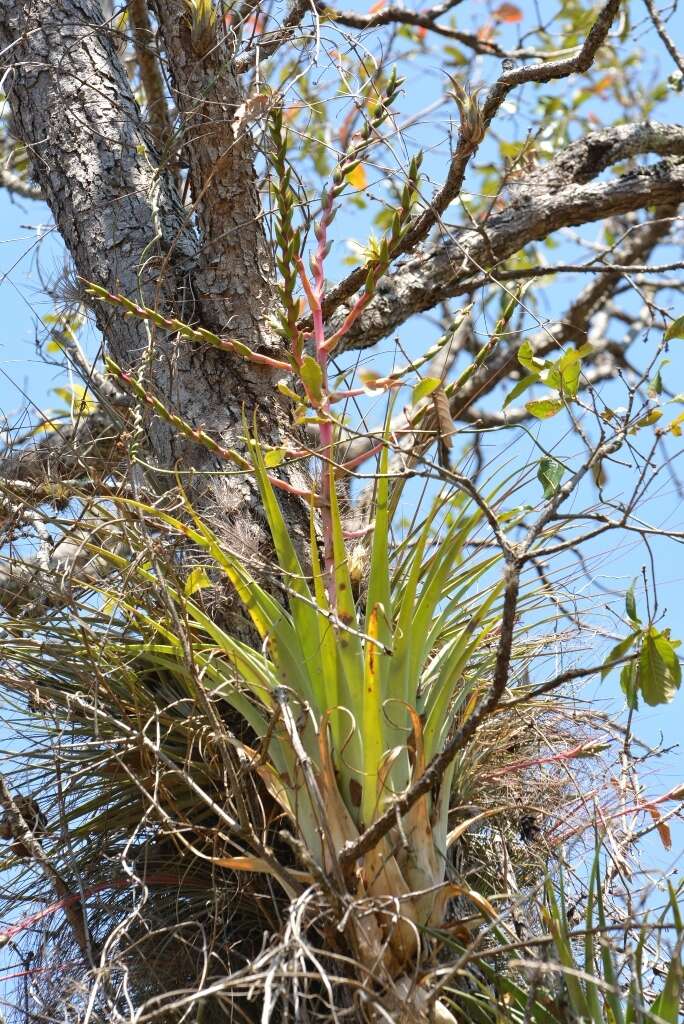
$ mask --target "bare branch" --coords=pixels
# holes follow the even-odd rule
[[[0,167],[0,187],[6,189],[10,192],[23,198],[38,200],[44,200],[45,196],[40,186],[32,184],[19,175],[4,167]]]
[[[586,135],[565,147],[559,154],[520,183],[523,189],[542,187],[548,190],[554,186],[564,187],[572,183],[583,184],[596,177],[610,166],[642,154],[653,154],[663,157],[684,156],[684,126],[655,122],[643,122],[634,124],[617,125]]]
[[[656,10],[653,0],[644,0],[645,5],[649,13],[652,22],[661,39],[680,72],[684,77],[684,55],[680,53],[666,29],[664,24],[659,14]]]
[[[234,63],[235,74],[242,74],[252,69],[255,65],[257,59],[262,60],[270,56],[286,43],[292,39],[295,31],[308,11],[312,10],[312,3],[308,0],[294,0],[284,19],[281,28],[273,32],[265,34],[259,41],[258,49],[254,48],[248,53],[237,58]]]
[[[541,63],[504,72],[490,90],[483,106],[482,113],[485,126],[490,124],[509,92],[517,86],[529,82],[545,83],[589,70],[599,48],[605,40],[614,19],[619,11],[621,0],[607,0],[597,16],[580,51],[576,56],[547,63]]]
[[[32,445],[19,450],[7,450],[0,457],[0,480],[6,483],[17,480],[37,484],[48,482],[52,485],[57,484],[63,478],[77,478],[87,473],[99,470],[111,472],[115,464],[112,458],[116,442],[120,435],[120,427],[116,425],[108,413],[99,409],[92,413],[79,416],[75,422],[62,424]]]
[[[546,237],[560,228],[603,220],[608,217],[657,205],[679,203],[684,195],[684,159],[669,159],[648,167],[643,167],[608,182],[593,182],[583,185],[572,184],[555,192],[522,193],[505,210],[490,219],[484,231],[454,228],[448,240],[424,254],[418,254],[379,284],[376,295],[345,339],[347,348],[366,348],[387,335],[409,317],[432,307],[447,298],[463,292],[465,283],[478,273],[509,257],[530,242]]]
[[[366,30],[392,24],[403,24],[423,28],[458,42],[472,49],[475,53],[503,57],[509,56],[508,52],[491,41],[479,38],[471,33],[465,33],[449,26],[439,23],[435,20],[464,1],[462,0],[450,0],[419,12],[414,12],[392,4],[372,14],[361,14],[350,10],[340,11],[324,3],[320,0],[316,0],[316,6],[321,16],[347,28]],[[516,56],[524,56],[528,51],[516,52]]]
[[[73,894],[45,853],[33,830],[29,826],[25,817],[28,805],[27,798],[14,798],[7,787],[4,777],[0,776],[0,802],[5,809],[14,837],[26,850],[28,855],[36,862],[46,879],[50,882],[61,901],[65,915],[86,965],[92,965],[95,951],[88,930],[84,907],[80,900],[74,901]]]
[[[504,73],[490,90],[483,106],[478,111],[478,119],[481,124],[481,136],[473,143],[467,144],[463,136],[463,124],[458,147],[453,157],[446,181],[425,211],[417,217],[402,239],[401,245],[393,254],[393,258],[415,250],[415,246],[424,238],[431,227],[437,223],[449,204],[460,191],[469,159],[477,150],[479,143],[508,93],[516,86],[529,81],[546,82],[588,69],[606,36],[619,7],[620,0],[608,0],[592,27],[579,54],[574,57],[550,63],[533,65]],[[354,271],[325,297],[324,312],[329,317],[339,304],[356,292],[366,279],[368,267],[364,265]],[[386,11],[382,11],[372,17],[381,17]]]

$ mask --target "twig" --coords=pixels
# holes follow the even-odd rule
[[[0,801],[5,808],[11,823],[13,836],[28,852],[33,860],[37,863],[45,877],[54,888],[62,904],[62,908],[70,926],[79,949],[86,964],[92,966],[94,962],[94,949],[87,925],[84,907],[79,894],[73,894],[64,880],[43,851],[41,843],[37,840],[22,813],[20,808],[8,789],[3,776],[0,775]]]
[[[649,13],[652,22],[657,32],[669,53],[676,64],[681,74],[684,76],[684,55],[680,53],[666,29],[662,20],[654,5],[653,0],[644,0],[645,5]]]

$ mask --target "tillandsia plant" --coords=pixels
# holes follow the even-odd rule
[[[264,447],[255,422],[244,421],[241,453],[185,422],[131,374],[107,360],[114,383],[170,425],[256,481],[279,570],[270,580],[228,547],[183,494],[175,512],[135,497],[112,497],[117,516],[145,527],[126,530],[135,558],[91,539],[84,544],[91,556],[135,583],[128,594],[102,586],[103,608],[132,633],[107,642],[108,657],[169,678],[179,690],[175,711],[165,713],[170,734],[191,745],[192,723],[178,721],[188,696],[216,723],[222,706],[231,708],[229,742],[243,775],[256,776],[287,827],[290,856],[283,858],[244,807],[242,817],[226,813],[186,774],[184,798],[160,796],[161,817],[199,797],[212,813],[224,850],[201,855],[223,870],[272,876],[293,905],[315,890],[325,900],[324,927],[335,954],[372,967],[361,980],[371,1019],[377,990],[389,992],[396,1011],[415,1019],[455,1020],[459,1001],[450,988],[433,984],[457,905],[487,924],[503,945],[520,938],[517,921],[503,925],[494,894],[453,871],[454,855],[473,828],[514,810],[509,795],[459,820],[457,810],[470,800],[488,760],[481,739],[494,715],[499,738],[515,736],[506,704],[525,707],[535,696],[526,685],[503,698],[546,641],[529,616],[545,599],[521,581],[528,554],[555,535],[550,515],[591,468],[592,459],[564,485],[552,459],[540,477],[547,506],[521,543],[508,538],[520,521],[500,504],[512,491],[501,480],[485,493],[452,467],[450,401],[497,348],[523,291],[510,297],[489,337],[454,383],[424,375],[413,390],[413,422],[432,425],[438,444],[442,486],[422,520],[397,537],[394,512],[407,475],[394,467],[402,442],[393,425],[391,393],[444,348],[468,310],[424,357],[386,375],[365,372],[362,387],[342,390],[331,383],[330,362],[337,347],[367,306],[403,237],[411,228],[422,159],[411,160],[403,193],[386,234],[368,247],[364,286],[332,334],[324,323],[328,234],[344,184],[383,121],[400,84],[393,75],[361,134],[339,160],[312,225],[316,244],[306,271],[287,161],[288,141],[279,105],[272,110],[270,131],[275,171],[274,198],[281,308],[274,322],[286,346],[277,356],[264,354],[89,284],[90,295],[194,344],[211,346],[280,374],[277,389],[292,402],[295,423],[318,434],[316,446]],[[349,459],[338,405],[363,393],[390,394],[384,431],[358,455]],[[224,628],[203,602],[203,592],[225,579],[251,622],[252,635],[246,640]],[[349,525],[344,516],[347,481],[357,466],[373,458],[377,466],[366,502],[366,525]],[[191,544],[200,561],[183,581],[169,559],[145,557],[150,535]],[[277,496],[283,492],[308,505],[309,541],[290,533]],[[312,488],[299,490],[279,476],[279,468],[294,459],[312,464]],[[571,352],[562,364],[565,401],[575,398],[582,352]],[[671,648],[657,652],[672,689],[679,681],[677,658]],[[616,648],[606,665],[634,665],[633,638]],[[600,755],[602,744],[579,742],[560,761]],[[597,462],[621,442],[616,432],[592,457]],[[198,822],[181,842],[196,852]],[[300,292],[308,306],[309,329],[303,326]],[[114,727],[103,709],[98,714],[105,732]],[[480,542],[484,526],[494,535],[494,545]],[[138,771],[148,772],[144,744]],[[510,744],[512,755],[522,750],[520,738]],[[168,762],[178,772],[177,751]]]
[[[0,462],[0,679],[2,690],[0,1013],[9,1024],[427,1023],[430,1019],[488,1024],[673,1024],[681,998],[681,892],[673,866],[684,788],[660,774],[675,755],[648,733],[681,684],[679,631],[665,592],[677,583],[681,435],[683,126],[670,122],[684,67],[676,17],[666,0],[575,0],[415,5],[371,0],[353,10],[317,0],[236,5],[216,0],[0,0],[0,189],[43,204],[33,218],[7,203],[5,243],[50,253],[37,276],[52,309],[38,329],[39,356],[60,374],[58,408],[35,416],[2,375],[0,405],[19,410],[4,426]],[[35,328],[8,303],[6,352]]]
[[[95,758],[95,777],[108,780],[110,804],[93,816],[100,794],[70,814],[74,843],[108,829],[140,803],[170,840],[216,870],[271,877],[293,908],[317,893],[319,929],[337,958],[350,957],[371,1018],[378,1017],[377,993],[384,992],[397,1014],[448,1021],[488,1002],[436,980],[445,953],[474,917],[503,946],[520,939],[520,922],[511,895],[507,922],[491,883],[467,854],[469,838],[491,820],[515,821],[526,783],[512,794],[506,773],[523,776],[545,764],[561,769],[550,792],[563,794],[562,766],[601,755],[602,744],[576,736],[559,754],[543,758],[515,721],[536,700],[525,667],[544,650],[545,595],[522,577],[531,555],[554,541],[553,513],[587,473],[622,442],[619,426],[564,484],[564,466],[549,457],[539,467],[546,505],[522,541],[513,539],[522,515],[505,507],[517,485],[500,478],[483,491],[452,466],[451,404],[498,348],[525,289],[510,293],[489,336],[454,382],[432,369],[469,313],[462,309],[446,334],[422,356],[385,374],[364,370],[360,387],[341,387],[332,380],[331,359],[370,302],[389,264],[418,222],[421,154],[410,160],[399,201],[383,236],[369,241],[359,294],[332,330],[325,327],[327,237],[343,190],[388,115],[402,83],[393,73],[333,170],[312,223],[315,245],[307,272],[288,157],[288,130],[278,103],[269,113],[280,308],[272,323],[284,342],[279,352],[262,352],[88,283],[89,295],[188,344],[215,348],[271,374],[304,438],[315,434],[317,443],[263,445],[255,422],[243,421],[241,443],[230,446],[179,416],[137,375],[106,359],[113,386],[239,473],[255,477],[278,569],[268,575],[233,550],[179,487],[177,506],[114,493],[97,507],[97,532],[82,535],[82,547],[103,581],[86,583],[72,618],[56,619],[45,641],[24,640],[13,647],[19,689],[50,650],[51,677],[32,687],[33,697],[83,725],[94,713],[102,746]],[[632,596],[627,609],[633,632],[609,656],[646,694],[671,695],[680,678],[670,635],[640,625]],[[407,474],[436,439],[439,485],[428,510],[404,531],[397,529],[396,512]],[[514,389],[518,394],[538,379],[559,392],[556,405],[576,400],[584,349],[571,349],[556,363],[540,361],[522,348],[518,360],[531,373]],[[361,394],[389,397],[384,429],[355,455],[337,410]],[[374,459],[363,523],[349,522],[345,510],[350,479],[357,467]],[[229,587],[250,623],[248,632],[228,630],[207,595]],[[163,838],[136,868],[147,886],[168,885]],[[308,512],[309,538],[290,532],[277,496],[300,501]],[[393,418],[393,392],[416,377],[410,417]],[[480,132],[477,100],[458,93],[465,134]],[[296,487],[279,472],[296,461],[310,464],[310,488]],[[262,822],[250,802],[238,799],[242,779],[256,779]],[[188,572],[169,554],[183,543],[196,553],[197,564]],[[525,840],[539,832],[536,812],[521,817]],[[95,707],[82,677],[90,663],[98,685]],[[237,810],[222,807],[225,770]],[[424,437],[403,456],[402,433]],[[80,942],[95,949],[108,939],[82,934]],[[20,825],[8,823],[15,845],[24,842]],[[515,981],[509,978],[509,1009],[516,1006]],[[561,936],[560,963],[571,970]],[[63,906],[70,906],[68,888],[60,882]],[[125,743],[113,760],[107,744]],[[202,888],[193,871],[186,884]],[[592,819],[573,825],[580,834]]]
[[[464,732],[479,710],[493,667],[502,593],[498,551],[466,559],[466,548],[476,539],[486,512],[468,495],[442,494],[421,526],[399,543],[392,544],[390,451],[396,442],[389,426],[370,454],[377,454],[377,472],[370,504],[371,526],[349,537],[340,508],[339,482],[356,464],[337,461],[340,422],[333,409],[351,394],[329,384],[329,361],[336,346],[368,302],[410,220],[421,159],[412,160],[404,193],[388,234],[372,248],[365,286],[343,324],[328,338],[324,330],[326,232],[333,217],[336,198],[371,133],[382,121],[399,84],[391,77],[386,96],[378,101],[365,136],[338,164],[314,227],[317,247],[311,259],[312,281],[302,264],[298,231],[294,230],[281,113],[274,111],[272,132],[281,174],[276,196],[283,308],[282,332],[291,345],[288,359],[271,365],[291,371],[294,381],[280,387],[294,399],[297,420],[317,426],[320,442],[316,451],[266,451],[248,423],[243,424],[249,457],[229,452],[195,429],[191,435],[242,468],[255,473],[280,572],[275,597],[186,504],[181,518],[132,499],[116,502],[161,531],[188,538],[229,581],[249,615],[262,650],[229,636],[193,601],[196,579],[183,589],[164,581],[177,615],[187,624],[193,662],[205,687],[222,697],[244,720],[254,739],[237,744],[244,766],[252,766],[292,826],[302,861],[297,872],[275,871],[271,860],[249,854],[224,858],[221,865],[237,870],[274,872],[290,894],[323,878],[340,916],[339,928],[359,962],[374,963],[378,978],[392,982],[420,1015],[427,996],[410,980],[420,960],[423,928],[442,925],[451,897],[469,895],[463,885],[446,882],[450,849],[466,829],[462,825],[449,829],[457,748],[443,768],[379,838],[362,847],[362,837],[422,780],[456,726]],[[306,497],[310,506],[310,540],[304,553],[289,534],[275,494],[282,483],[272,470],[285,458],[314,458],[318,483]],[[184,644],[168,626],[129,601],[117,597],[118,606],[148,637],[138,651],[167,667],[184,659]],[[93,286],[92,293],[195,342],[234,347]],[[110,361],[115,380],[179,430],[191,430]],[[309,340],[296,326],[294,282],[297,278],[308,301],[313,326]],[[365,386],[378,393],[398,386],[403,373],[368,380]],[[89,543],[92,554],[125,569],[127,560]],[[148,587],[155,582],[152,570],[140,567],[134,575]],[[477,905],[495,915],[485,898],[472,894]],[[239,347],[241,356],[264,361],[263,357]],[[365,910],[348,913],[349,898]],[[437,1005],[443,1019],[450,1018],[445,1006]]]

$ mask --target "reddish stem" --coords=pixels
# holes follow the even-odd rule
[[[328,379],[328,354],[325,343],[325,334],[322,304],[325,286],[324,267],[328,223],[331,210],[331,202],[324,210],[317,229],[318,246],[312,265],[314,280],[312,289],[302,266],[300,272],[311,308],[316,359],[321,370],[321,385],[322,399],[319,409],[321,420],[319,432],[321,447],[320,455],[322,462],[321,497],[326,587],[331,608],[336,608],[335,563],[334,559],[333,528],[330,500],[331,473],[329,467],[333,457],[334,428],[330,414],[330,399]]]
[[[361,314],[372,297],[372,293],[368,292],[364,292],[357,300],[354,305],[345,318],[341,326],[325,343],[326,352],[331,352],[336,345],[348,331]]]

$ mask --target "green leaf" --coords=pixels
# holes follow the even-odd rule
[[[295,658],[301,658],[302,675],[313,698],[313,705],[319,713],[326,710],[324,696],[325,688],[319,651],[318,618],[316,610],[313,605],[311,592],[272,486],[266,472],[266,467],[258,439],[254,438],[250,445],[264,510],[273,541],[279,566],[283,572],[290,592],[289,602],[293,620],[296,643],[292,652]]]
[[[639,662],[639,687],[647,704],[652,707],[671,702],[681,681],[681,670],[672,643],[652,626],[644,636]]]
[[[412,399],[412,404],[416,404],[422,399],[428,396],[438,388],[442,382],[440,379],[432,377],[426,377],[419,382],[413,390]]]
[[[601,673],[601,679],[604,680],[611,670],[611,663],[618,661],[633,647],[638,636],[640,635],[639,632],[634,632],[620,642],[611,650],[604,663]]]
[[[660,657],[666,665],[669,672],[676,687],[679,688],[681,681],[681,665],[675,649],[680,643],[671,641],[668,634],[669,630],[662,632],[653,632],[653,641]]]
[[[680,1013],[680,1007],[684,985],[684,967],[682,963],[681,944],[678,944],[670,963],[663,989],[650,1008],[649,1015],[671,1024],[677,1024],[681,1020]]]
[[[603,967],[603,979],[606,984],[604,995],[606,1003],[606,1024],[624,1024],[624,1017],[618,979],[618,970],[613,949],[610,942],[599,942]],[[599,934],[606,934],[606,919],[603,898],[603,892],[599,857],[597,848],[596,861],[596,897]]]
[[[278,382],[276,387],[279,392],[292,400],[295,404],[300,405],[302,404],[302,397],[282,382]]]
[[[684,316],[681,316],[672,323],[667,329],[664,334],[664,340],[668,341],[674,338],[684,338]]]
[[[628,707],[632,710],[638,710],[638,704],[639,665],[635,662],[630,662],[622,668],[620,675],[620,686],[625,696]]]
[[[658,370],[653,378],[649,383],[648,388],[648,394],[649,398],[654,399],[661,395],[663,391],[663,384],[661,372],[659,368]]]
[[[281,448],[274,448],[263,453],[264,466],[268,469],[275,468],[282,464],[287,456],[286,450]]]
[[[512,389],[504,401],[502,408],[504,409],[521,394],[527,390],[533,385],[539,381],[539,374],[535,373],[532,373],[521,379]]]
[[[599,863],[599,854],[597,850],[590,879],[585,918],[585,926],[586,930],[584,946],[585,955],[584,962],[584,970],[586,979],[584,983],[585,994],[592,1021],[596,1024],[603,1024],[605,1019],[603,1015],[597,986],[592,979],[595,973],[596,948],[594,932],[594,905]]]
[[[581,357],[579,352],[573,348],[564,353],[559,361],[559,365],[561,377],[561,390],[564,395],[575,398],[578,390],[581,370]]]
[[[625,596],[625,607],[626,613],[630,620],[636,625],[640,625],[641,621],[637,615],[635,593],[635,581],[633,581]]]
[[[354,697],[352,705],[349,709],[357,722],[361,720],[363,693],[364,662],[362,648],[359,638],[359,627],[343,532],[342,522],[332,466],[328,468],[330,483],[329,491],[330,501],[330,523],[333,547],[335,592],[337,603],[336,613],[339,624],[337,631],[338,653],[343,672],[349,687],[349,691]]]
[[[529,371],[537,373],[544,369],[545,365],[543,360],[535,356],[530,342],[526,341],[519,348],[517,357],[520,364]]]
[[[539,419],[546,419],[551,418],[563,409],[563,404],[562,400],[553,398],[534,400],[527,403],[525,407],[530,414]]]
[[[199,590],[212,587],[212,583],[205,569],[201,566],[197,566],[191,571],[186,580],[184,586],[184,592],[186,596],[191,596]]]
[[[305,386],[308,394],[317,404],[321,402],[322,398],[322,370],[316,360],[307,354],[303,359],[299,369],[300,377]]]
[[[632,433],[640,429],[654,424],[662,417],[663,413],[662,409],[658,408],[655,408],[641,418],[635,423],[633,429],[629,432]]]
[[[545,456],[540,459],[537,477],[542,486],[545,500],[551,499],[558,489],[559,485],[564,473],[564,467],[559,461],[551,457]]]
[[[567,919],[564,904],[559,906],[549,879],[546,885],[546,895],[548,910],[546,915],[550,931],[553,937],[555,946],[570,1004],[575,1016],[585,1021],[591,1020],[591,1011],[585,995],[585,989],[577,976],[579,972],[575,961],[571,942],[568,936]],[[561,896],[564,902],[563,890],[561,886]]]

